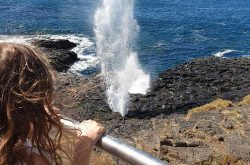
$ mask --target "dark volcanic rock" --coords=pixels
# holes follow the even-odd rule
[[[71,42],[67,40],[36,40],[32,43],[35,45],[39,47],[46,53],[51,61],[52,67],[53,65],[54,69],[60,72],[67,71],[70,67],[73,64],[77,61],[79,60],[77,56],[77,54],[69,50],[77,46],[76,44]]]
[[[212,106],[212,108],[202,108],[198,110],[189,110],[192,108],[206,104],[219,98],[226,99],[236,102],[240,100],[246,95],[250,93],[250,59],[246,58],[233,59],[211,58],[198,59],[166,71],[154,82],[151,91],[146,95],[131,95],[130,111],[127,117],[123,118],[118,114],[112,112],[106,102],[105,96],[105,92],[101,77],[97,75],[85,78],[67,74],[59,74],[58,79],[58,94],[57,105],[62,109],[62,113],[77,120],[92,119],[99,121],[106,127],[108,134],[122,138],[128,142],[156,156],[173,164],[246,164],[250,162],[250,129],[249,125],[250,121],[250,98],[244,102],[249,104],[240,106],[234,104],[228,101],[224,103],[220,100],[216,102],[227,106]]]
[[[155,117],[159,118],[163,118],[173,113],[185,113],[191,108],[203,105],[219,98],[235,101],[239,101],[244,96],[250,93],[250,59],[246,58],[233,59],[211,58],[207,58],[203,59],[198,59],[184,64],[160,74],[160,78],[155,81],[150,92],[145,95],[131,95],[130,110],[126,118],[131,119],[146,119],[148,120]],[[76,91],[77,95],[77,99],[81,104],[79,112],[82,114],[77,114],[77,119],[93,118],[97,118],[101,120],[112,120],[120,115],[116,113],[112,113],[108,105],[107,104],[103,84],[100,76],[92,76],[71,88],[75,89],[79,87],[79,91]],[[64,76],[63,81],[74,81],[74,78],[69,78],[68,76]],[[216,117],[217,121],[220,121],[220,115]],[[202,118],[204,116],[197,116]]]
[[[79,60],[77,56],[77,54],[72,51],[60,49],[61,50],[53,49],[43,49],[46,53],[51,61],[52,67],[53,65],[54,69],[60,72],[67,71],[70,67],[72,65]]]
[[[133,96],[132,100],[136,100],[136,102],[131,102],[129,117],[135,116],[143,118],[147,117],[154,117],[163,114],[168,114],[174,112],[184,112],[191,108],[205,104],[217,98],[228,99],[226,100],[237,101],[250,92],[250,59],[246,58],[231,59],[217,58],[207,58],[203,59],[197,59],[191,62],[183,64],[179,66],[161,73],[159,78],[154,82],[150,93],[145,96],[138,95]]]
[[[54,49],[71,49],[77,46],[78,45],[74,43],[69,41],[70,40],[38,40],[34,42],[34,45],[38,45],[36,46],[40,47]]]
[[[80,121],[82,120],[93,119],[98,121],[105,125],[107,132],[120,137],[130,137],[131,133],[135,133],[138,130],[149,129],[150,125],[148,120],[131,119],[131,120],[124,119],[119,113],[115,113],[111,111],[107,103],[106,102],[104,89],[101,77],[98,75],[94,75],[89,78],[79,77],[75,75],[59,74],[58,78],[57,93],[58,99],[57,106],[62,109],[63,114],[70,117]]]

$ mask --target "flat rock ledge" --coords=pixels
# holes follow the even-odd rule
[[[205,164],[203,165],[211,164],[215,165],[220,164],[237,164],[242,165],[250,163],[250,96],[246,96],[250,93],[250,59],[246,58],[229,59],[219,58],[205,58],[203,59],[196,59],[188,63],[183,64],[160,74],[159,79],[154,81],[150,92],[146,95],[131,95],[130,107],[130,111],[126,118],[122,118],[119,114],[112,112],[106,102],[104,85],[100,75],[96,75],[86,78],[70,74],[62,73],[58,74],[57,95],[56,103],[58,107],[62,109],[62,113],[77,120],[92,119],[99,121],[106,127],[108,134],[121,138],[128,143],[148,152],[163,160],[167,161],[171,164]],[[126,164],[98,150],[96,150],[93,160],[93,164],[101,159],[104,164]]]

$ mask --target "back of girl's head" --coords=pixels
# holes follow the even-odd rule
[[[56,165],[60,163],[60,158],[55,152],[57,146],[56,142],[59,142],[61,134],[61,127],[59,121],[59,119],[53,110],[52,104],[52,100],[54,81],[53,70],[50,65],[48,60],[44,54],[37,50],[31,47],[19,44],[1,43],[0,46],[0,164],[10,164],[17,159],[23,161],[27,161],[18,153],[18,149],[24,147],[26,139],[30,138],[33,145],[36,146],[40,153],[45,159],[44,152],[49,153],[50,157]],[[58,135],[56,140],[53,140],[49,135],[50,130],[51,132],[52,127],[57,128]],[[32,135],[29,134],[32,127]]]
[[[3,105],[11,105],[7,103],[20,104],[34,104],[39,105],[39,103],[43,103],[47,97],[52,95],[53,89],[53,73],[48,60],[44,54],[28,46],[15,44],[0,44],[0,98]],[[2,107],[7,110],[8,107]]]

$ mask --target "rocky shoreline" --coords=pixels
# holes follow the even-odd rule
[[[67,71],[70,67],[72,65],[79,60],[76,53],[70,50],[77,46],[78,45],[67,40],[35,40],[31,43],[34,45],[40,48],[42,51],[46,53],[51,61],[51,63],[55,70],[59,72],[63,72]]]
[[[63,48],[66,46],[54,46],[48,45],[47,41],[42,41],[46,43],[46,48],[41,48],[49,52],[54,67],[59,71],[58,75],[56,105],[62,109],[62,113],[77,120],[94,119],[102,123],[106,128],[108,133],[116,137],[120,137],[129,143],[149,152],[162,159],[167,161],[171,164],[250,164],[250,97],[244,97],[250,93],[250,58],[209,58],[197,59],[168,70],[160,74],[158,79],[153,82],[150,92],[145,95],[131,95],[130,107],[130,111],[126,118],[122,118],[119,114],[112,112],[106,102],[104,88],[101,77],[97,74],[86,78],[71,74],[61,72],[66,70],[78,59],[73,55],[69,55],[71,47]],[[110,164],[124,164],[116,159],[110,158],[107,155],[105,159],[109,159]],[[74,45],[65,41],[64,42],[73,46]]]

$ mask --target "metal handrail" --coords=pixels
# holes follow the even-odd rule
[[[101,149],[122,160],[130,164],[135,165],[167,165],[169,164],[156,158],[151,155],[150,154],[136,148],[124,143],[119,139],[112,137],[108,135],[103,135],[97,143],[96,146]],[[75,130],[79,128],[79,122],[68,118],[64,118],[60,120],[62,121],[61,122],[67,130],[68,129]]]

